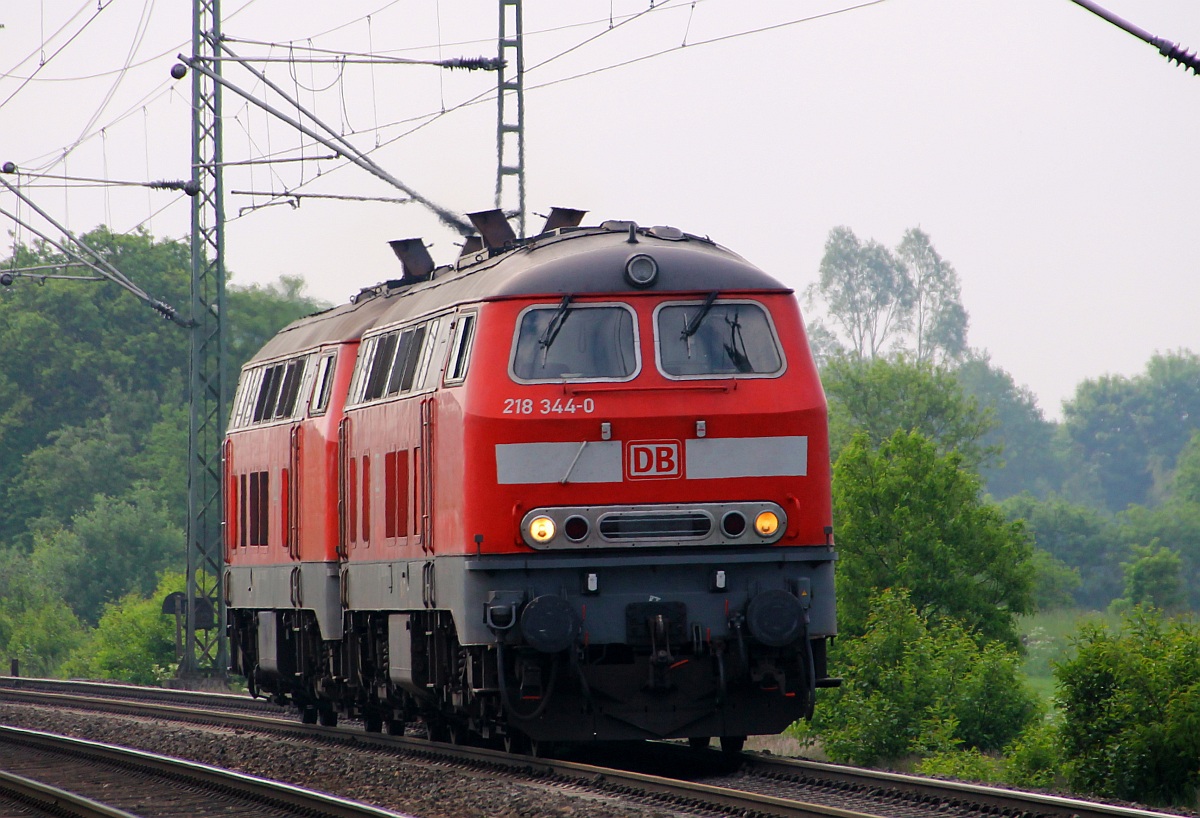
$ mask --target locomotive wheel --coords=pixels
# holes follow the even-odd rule
[[[695,750],[703,750],[708,748],[712,738],[708,736],[693,736],[688,739],[689,746]]]
[[[736,755],[742,752],[746,738],[745,736],[721,736],[720,741],[722,752],[728,755]]]
[[[318,723],[318,712],[316,707],[310,705],[302,708],[300,715],[302,724],[313,725]]]
[[[319,724],[324,727],[336,727],[338,722],[338,715],[337,711],[330,709],[319,709],[317,712]]]
[[[383,720],[382,716],[375,714],[364,714],[363,718],[364,728],[365,732],[374,733],[380,733],[383,728]]]
[[[392,719],[388,719],[386,723],[387,733],[393,736],[404,736],[406,729],[406,723],[404,720]]]

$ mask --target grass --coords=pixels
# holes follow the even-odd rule
[[[1084,621],[1100,621],[1112,626],[1119,626],[1119,616],[1085,609],[1059,609],[1052,611],[1021,617],[1018,622],[1026,652],[1024,668],[1030,687],[1051,707],[1054,690],[1053,668],[1055,664],[1070,658],[1073,653],[1072,638],[1077,632],[1080,623]]]

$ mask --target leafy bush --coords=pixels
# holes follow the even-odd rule
[[[1119,632],[1100,625],[1084,624],[1079,631],[1076,656],[1055,668],[1062,714],[1061,735],[1069,782],[1075,789],[1099,795],[1158,804],[1194,804],[1200,779],[1200,627],[1183,620],[1165,621],[1158,612],[1139,608],[1126,618]]]
[[[998,750],[1010,742],[1037,714],[1036,698],[1023,686],[1017,654],[995,641],[980,647],[975,637],[960,626],[942,619],[935,628],[914,609],[906,591],[886,590],[874,600],[864,637],[840,642],[835,659],[848,682],[819,701],[812,727],[796,729],[803,739],[805,731],[819,737],[831,760],[870,765],[914,755],[927,756],[952,752],[964,747],[986,751]]]
[[[1003,780],[1008,784],[1016,787],[1038,789],[1050,789],[1062,787],[1062,753],[1059,744],[1059,735],[1056,723],[1047,718],[1029,726],[1005,751]]]
[[[921,760],[915,770],[923,775],[944,777],[959,780],[986,783],[996,783],[1002,781],[1002,766],[1000,761],[973,748],[937,752]]]
[[[162,613],[162,603],[167,594],[185,589],[183,574],[165,574],[151,598],[144,598],[135,592],[128,594],[118,602],[106,606],[97,627],[81,647],[74,652],[62,669],[66,676],[93,679],[109,679],[141,684],[155,684],[172,675],[176,664],[174,619]]]
[[[59,666],[84,638],[83,628],[65,602],[43,593],[38,599],[25,601],[22,606],[5,606],[8,610],[0,609],[0,643],[4,648],[5,665],[3,672],[8,673],[7,660],[17,659],[21,675],[52,676]]]

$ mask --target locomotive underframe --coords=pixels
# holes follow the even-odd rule
[[[448,556],[417,562],[346,563],[341,565],[230,568],[228,581],[233,670],[247,676],[256,692],[296,704],[308,720],[336,724],[337,713],[363,719],[368,729],[401,729],[405,722],[424,721],[435,738],[478,736],[557,741],[775,734],[812,711],[813,688],[833,682],[826,679],[825,644],[834,633],[833,549],[823,547],[672,551],[669,565],[656,553]],[[752,600],[767,592],[793,595],[806,615],[802,635],[785,645],[765,645],[746,616]],[[521,622],[533,599],[563,600],[548,607],[576,612],[577,622],[550,622],[552,635],[566,628],[572,634],[565,649],[543,642]]]

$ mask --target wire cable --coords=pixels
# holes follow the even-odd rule
[[[103,11],[111,5],[112,0],[108,4],[100,6],[87,22],[47,58],[43,58],[37,69],[27,78],[6,98],[0,104],[0,110],[26,87],[40,71],[65,49],[95,21]],[[79,15],[82,9],[51,37],[56,36]],[[26,57],[18,66],[30,58]]]

